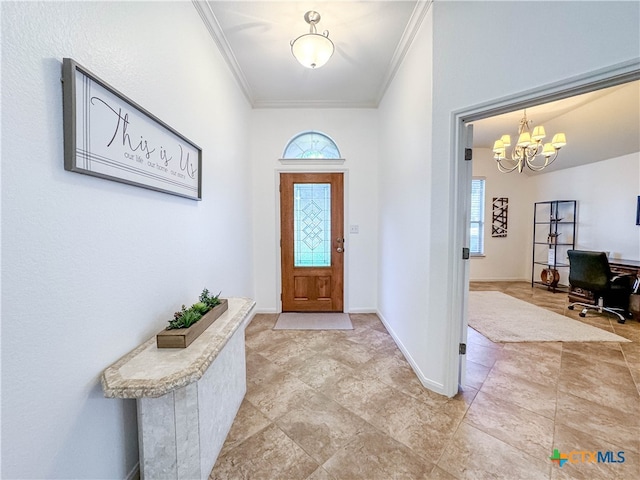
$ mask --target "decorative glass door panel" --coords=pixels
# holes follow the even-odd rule
[[[343,173],[280,173],[281,252],[282,292],[282,311],[343,311],[344,220],[343,205]]]
[[[296,183],[293,190],[294,200],[294,267],[326,267],[331,265],[331,184],[327,183],[313,184]]]

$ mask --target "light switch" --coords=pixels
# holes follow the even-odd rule
[[[352,234],[358,234],[359,232],[359,226],[357,225],[350,225],[349,233],[350,232]]]

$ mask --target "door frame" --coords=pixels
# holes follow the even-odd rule
[[[314,165],[306,168],[300,166],[287,168],[286,167],[276,168],[274,174],[275,223],[274,235],[276,247],[276,276],[275,280],[276,290],[276,313],[282,313],[282,269],[281,264],[282,258],[280,242],[281,226],[280,189],[280,173],[303,173],[307,174],[318,173],[343,173],[343,217],[345,237],[345,243],[343,273],[343,312],[349,313],[349,273],[350,243],[348,234],[349,216],[349,170],[346,168],[337,168],[330,166],[323,168]]]
[[[474,106],[452,112],[451,117],[450,158],[451,164],[450,175],[451,197],[453,201],[450,207],[449,214],[453,244],[452,255],[452,273],[448,287],[451,308],[450,313],[451,317],[447,324],[449,346],[447,350],[445,362],[444,395],[453,396],[458,392],[460,385],[462,363],[459,352],[459,344],[466,339],[467,319],[467,298],[469,290],[469,280],[465,278],[465,264],[461,254],[463,247],[470,247],[463,243],[465,229],[468,227],[465,221],[466,213],[458,208],[470,203],[470,190],[465,183],[467,177],[464,166],[464,126],[471,122],[513,111],[562,99],[634,81],[640,80],[640,59],[634,59],[580,75],[571,77],[514,95],[496,99]]]

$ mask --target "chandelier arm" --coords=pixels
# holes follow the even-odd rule
[[[525,155],[525,153],[523,147],[515,146],[514,147],[511,153],[511,157],[512,161],[519,162],[522,160]]]
[[[527,158],[532,160],[536,157],[535,156],[539,154],[541,150],[541,144],[540,142],[536,142],[535,144],[530,145],[526,148]]]
[[[558,155],[559,149],[557,149],[552,157],[545,157],[545,160],[543,165],[537,165],[533,163],[533,160],[535,160],[535,158],[527,159],[527,164],[530,169],[536,171],[540,171],[548,166],[552,163],[554,162]]]
[[[518,162],[512,167],[506,167],[502,165],[502,160],[498,159],[500,160],[496,160],[497,165],[498,169],[501,173],[508,173],[513,172],[517,167],[518,169],[519,162]]]
[[[561,149],[556,149],[555,153],[552,158],[548,162],[546,165],[547,166],[554,162],[557,157],[558,157],[559,151]]]
[[[547,159],[545,159],[545,164],[543,165],[535,165],[528,161],[527,159],[527,167],[533,171],[540,171],[547,167],[548,165]]]

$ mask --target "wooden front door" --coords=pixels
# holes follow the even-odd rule
[[[282,311],[343,312],[344,239],[343,173],[280,173],[281,246],[282,296]]]

